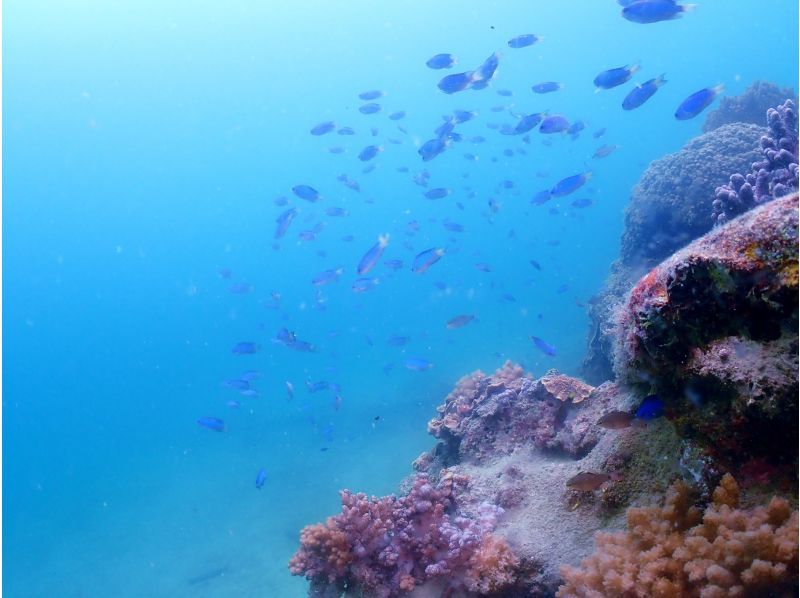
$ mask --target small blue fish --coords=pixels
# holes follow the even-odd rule
[[[393,121],[401,120],[402,119],[406,116],[406,112],[404,111],[397,111],[388,115],[388,118]]]
[[[426,61],[426,66],[435,70],[452,68],[457,63],[457,59],[454,55],[447,53],[441,53],[435,55]]]
[[[514,49],[518,49],[526,47],[533,45],[542,39],[541,37],[534,34],[522,34],[510,39],[507,43],[508,47]]]
[[[549,356],[556,356],[556,348],[540,338],[535,336],[530,336],[531,339],[537,348],[545,354]]]
[[[363,162],[364,161],[370,161],[383,151],[383,146],[369,145],[362,149],[362,150],[358,155],[358,159]]]
[[[503,97],[512,97],[513,95],[513,91],[511,90],[505,89],[501,89],[496,91],[497,94]]]
[[[294,397],[294,388],[292,383],[288,381],[285,381],[285,385],[287,393],[287,400],[292,400]]]
[[[300,198],[311,202],[315,202],[321,200],[321,196],[317,190],[310,186],[306,185],[297,185],[292,187],[292,191],[296,196]]]
[[[226,406],[230,408],[239,408],[241,407],[241,403],[239,401],[233,400],[229,400],[226,402]]]
[[[575,140],[580,132],[586,128],[585,122],[578,120],[580,121],[573,122],[568,128],[566,132]]]
[[[706,88],[694,93],[683,101],[675,112],[675,118],[679,120],[687,120],[696,116],[711,104],[717,96],[724,90],[724,86],[721,84],[711,88]]]
[[[409,342],[410,337],[406,336],[393,336],[388,339],[387,343],[391,346],[403,346]]]
[[[561,180],[550,190],[550,194],[554,197],[563,197],[575,191],[581,187],[591,178],[592,174],[591,172],[585,172],[567,177]]]
[[[543,190],[539,192],[531,199],[531,203],[535,205],[541,205],[552,199],[551,191],[549,190]]]
[[[261,376],[261,372],[254,370],[248,370],[241,375],[239,379],[249,382],[256,380]]]
[[[293,208],[289,208],[274,220],[278,225],[275,229],[275,238],[279,239],[285,235],[290,225],[297,215],[297,210]]]
[[[625,110],[632,110],[639,107],[655,94],[660,87],[667,82],[664,73],[658,77],[647,81],[633,88],[623,100],[622,107]]]
[[[359,93],[358,98],[364,101],[369,101],[377,99],[382,97],[386,94],[380,90],[370,90],[363,92]]]
[[[219,418],[213,417],[202,417],[197,420],[197,422],[199,425],[208,429],[219,432],[224,432],[226,428],[223,420]]]
[[[336,123],[332,121],[328,121],[317,124],[309,131],[313,135],[318,136],[326,134],[332,131],[336,128]]]
[[[478,114],[473,111],[461,110],[453,110],[453,118],[456,124],[460,124],[471,120]]]
[[[456,232],[460,233],[466,231],[463,225],[459,223],[447,220],[446,219],[443,223],[444,228],[452,232]]]
[[[543,82],[533,85],[531,89],[534,93],[541,94],[551,93],[563,89],[563,84],[558,82],[549,81]]]
[[[654,394],[646,397],[642,402],[636,412],[636,417],[641,420],[646,421],[652,420],[662,416],[664,407],[663,402],[659,396]]]
[[[338,135],[343,135],[350,136],[355,134],[355,132],[353,128],[348,126],[344,127],[341,127],[337,132]]]
[[[349,215],[349,211],[343,208],[339,207],[328,207],[325,212],[327,216],[334,217],[344,217]]]
[[[423,371],[427,370],[431,368],[433,364],[427,360],[423,358],[410,358],[405,361],[404,365],[408,369],[416,371]]]
[[[424,193],[425,198],[433,200],[440,199],[446,197],[451,193],[451,190],[447,188],[433,188]]]
[[[283,343],[287,344],[293,342],[296,338],[294,332],[288,330],[287,328],[283,327],[278,332],[276,336],[277,340]]]
[[[475,268],[479,271],[487,273],[490,273],[492,270],[489,264],[483,263],[475,263]]]
[[[474,320],[475,320],[475,316],[471,314],[462,314],[454,317],[447,321],[446,326],[447,329],[456,329],[465,326]]]
[[[529,263],[537,270],[541,271],[542,269],[540,264],[535,260],[529,260]]]
[[[474,73],[475,80],[470,86],[474,90],[485,89],[494,76],[499,64],[500,53],[495,52],[486,59]]]
[[[606,128],[600,128],[593,132],[593,139],[597,139],[603,136],[606,132]]]
[[[444,77],[438,82],[437,86],[443,93],[450,94],[469,89],[476,80],[476,75],[474,71],[451,74]]]
[[[248,341],[243,342],[239,342],[232,348],[232,352],[237,355],[243,355],[254,354],[258,351],[259,347],[257,343]]]
[[[353,292],[360,293],[368,291],[373,289],[379,284],[380,278],[365,278],[359,278],[355,280],[352,286]]]
[[[554,114],[556,115],[550,115],[543,119],[539,128],[540,133],[549,134],[559,133],[567,130],[570,124],[563,115]]]
[[[326,270],[322,272],[315,276],[312,280],[312,284],[316,286],[320,286],[329,284],[337,281],[344,271],[343,267],[338,267],[340,268]]]
[[[427,141],[419,148],[418,152],[425,162],[432,160],[434,158],[443,152],[448,146],[448,140],[438,138],[434,138]]]
[[[544,115],[541,113],[533,113],[522,117],[518,122],[512,131],[512,134],[523,134],[535,128],[543,119]]]
[[[674,0],[637,0],[624,7],[622,11],[622,16],[629,21],[642,24],[647,24],[679,18],[682,14],[695,8],[694,4],[680,5]]]
[[[266,469],[262,468],[257,472],[256,480],[255,481],[255,485],[257,489],[261,489],[264,485],[266,481],[267,477],[267,473]]]
[[[250,388],[250,389],[241,390],[240,393],[243,396],[250,398],[256,398],[260,396],[260,394],[254,389]]]
[[[601,89],[610,89],[620,85],[626,82],[641,68],[638,63],[633,65],[627,65],[606,70],[600,73],[595,77],[593,82],[596,88]]]
[[[616,145],[603,145],[597,149],[594,153],[592,157],[597,159],[601,159],[606,157],[612,154],[619,147]]]
[[[357,267],[357,273],[362,276],[366,274],[373,269],[380,259],[385,249],[389,243],[389,234],[380,235],[376,244],[371,247],[362,257]]]
[[[374,102],[370,102],[359,107],[359,113],[366,115],[370,115],[378,113],[381,109],[381,105]]]
[[[442,248],[430,248],[418,254],[414,259],[412,266],[412,271],[418,274],[422,274],[430,268],[434,264],[445,254],[445,250]]]
[[[571,202],[570,206],[577,208],[586,208],[591,206],[595,202],[590,198],[581,198],[575,200]]]
[[[341,182],[350,189],[355,191],[360,192],[360,186],[358,182],[352,179],[345,174],[341,174],[337,176],[337,180]]]

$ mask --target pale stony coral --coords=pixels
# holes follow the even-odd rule
[[[730,474],[725,474],[701,520],[699,511],[691,505],[689,487],[679,482],[672,485],[662,508],[633,508],[628,510],[628,532],[597,534],[597,551],[578,567],[562,566],[562,574],[566,582],[558,591],[559,597],[660,596],[666,597],[685,596],[707,598],[730,596],[796,595],[798,579],[798,514],[785,499],[775,498],[767,505],[748,509],[738,509],[739,489]]]

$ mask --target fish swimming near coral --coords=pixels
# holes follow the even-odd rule
[[[693,118],[699,114],[712,103],[717,96],[724,90],[724,86],[721,84],[711,88],[706,88],[696,92],[688,97],[680,104],[675,113],[676,120],[687,120]]]
[[[646,397],[642,402],[636,412],[636,417],[644,421],[652,420],[662,416],[664,408],[663,400],[658,395],[654,394]]]
[[[616,430],[622,429],[630,427],[634,420],[634,416],[628,412],[618,411],[612,411],[605,414],[598,420],[597,424],[602,427],[607,429]]]
[[[544,353],[549,356],[556,356],[557,352],[555,347],[547,342],[540,338],[535,336],[530,337],[534,344],[538,349]]]
[[[639,107],[655,94],[658,89],[667,82],[664,73],[658,77],[647,81],[633,88],[624,99],[622,105],[623,110],[632,110]]]
[[[597,490],[604,484],[612,479],[610,475],[602,473],[586,472],[581,472],[567,480],[566,485],[569,489],[578,491],[589,492]]]

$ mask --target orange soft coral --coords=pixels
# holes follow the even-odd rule
[[[493,593],[516,582],[516,570],[519,564],[519,560],[514,554],[505,539],[489,534],[483,538],[480,546],[471,557],[465,577],[466,586],[469,591],[479,593],[483,595]]]
[[[559,590],[558,597],[668,597],[685,596],[707,598],[730,596],[796,595],[798,580],[798,514],[785,499],[775,498],[767,505],[749,509],[738,509],[739,489],[732,476],[727,473],[714,493],[713,501],[702,516],[689,500],[689,487],[677,481],[669,490],[663,507],[628,509],[628,532],[596,535],[597,552],[583,561],[580,567],[563,566],[561,572],[566,582]]]

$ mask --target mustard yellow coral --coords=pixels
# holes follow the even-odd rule
[[[796,595],[798,580],[798,513],[782,498],[773,498],[769,504],[751,509],[738,509],[739,489],[731,474],[726,474],[714,493],[712,502],[702,515],[690,502],[688,486],[676,481],[669,490],[663,507],[629,509],[627,516],[628,531],[596,536],[597,551],[582,562],[581,567],[563,566],[561,572],[565,582],[558,591],[558,597],[695,597],[704,598]]]

